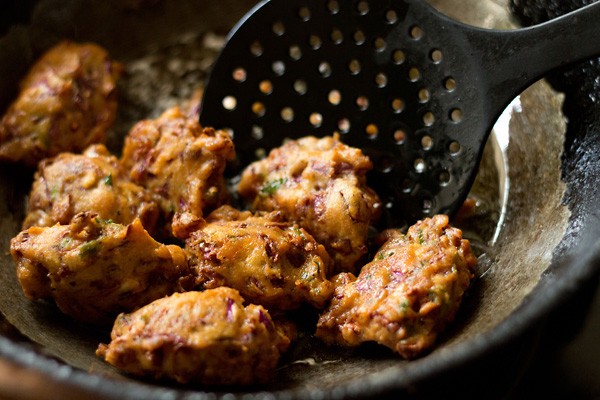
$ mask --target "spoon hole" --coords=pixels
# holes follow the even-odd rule
[[[313,127],[317,128],[321,126],[323,121],[323,118],[321,114],[319,113],[311,113],[309,117],[309,121]]]
[[[307,85],[305,81],[301,80],[296,80],[293,85],[294,89],[298,94],[303,95],[307,93]]]
[[[240,67],[239,67],[235,69],[232,74],[233,79],[238,82],[244,82],[247,78],[247,73],[245,69]]]
[[[387,157],[382,157],[376,162],[378,170],[385,174],[389,173],[393,170],[394,166],[394,164],[393,160]]]
[[[254,104],[253,102],[252,109],[253,113],[258,117],[260,117],[264,116],[266,112],[266,108],[264,104],[260,102],[255,102]]]
[[[422,210],[424,214],[428,214],[430,213],[432,209],[434,204],[433,199],[429,196],[427,195],[422,198],[421,203]]]
[[[432,126],[435,122],[436,119],[433,113],[431,112],[426,112],[423,116],[423,122],[426,127],[428,127]]]
[[[309,43],[310,47],[314,50],[316,50],[320,49],[322,45],[322,41],[320,37],[316,35],[311,35],[309,38]]]
[[[334,15],[338,13],[339,13],[340,9],[339,4],[337,0],[333,0],[329,1],[327,6],[330,13]]]
[[[264,131],[262,127],[257,125],[255,125],[252,127],[251,134],[252,138],[257,141],[262,139],[264,136]]]
[[[458,141],[455,141],[451,142],[448,148],[450,155],[454,156],[458,154],[461,150],[461,146],[459,142]]]
[[[259,160],[265,158],[267,154],[266,150],[263,148],[257,148],[255,151],[255,158]]]
[[[366,15],[368,14],[370,10],[369,3],[366,1],[360,1],[357,5],[357,12],[361,15]]]
[[[281,114],[281,118],[286,122],[292,122],[294,119],[294,110],[290,107],[286,107],[282,109]]]
[[[423,37],[424,33],[421,27],[417,25],[415,25],[410,28],[409,33],[410,37],[415,40],[419,40]]]
[[[280,21],[278,21],[273,24],[272,29],[273,33],[277,36],[281,36],[285,34],[285,25]]]
[[[440,185],[445,186],[450,182],[450,175],[448,171],[444,170],[442,170],[438,176],[438,182],[439,180]]]
[[[356,75],[360,73],[361,71],[361,65],[359,61],[355,59],[354,59],[349,62],[348,67],[349,70],[352,75]]]
[[[394,10],[388,10],[386,13],[385,18],[387,23],[392,24],[396,24],[394,23],[398,22],[398,15],[396,11]]]
[[[223,98],[222,103],[223,106],[226,110],[231,111],[236,109],[237,105],[237,99],[233,96],[227,96]]]
[[[405,103],[403,99],[397,98],[395,99],[393,99],[391,105],[393,112],[397,114],[401,113],[404,109],[405,107]]]
[[[256,57],[260,57],[263,53],[264,50],[262,45],[260,42],[256,41],[250,45],[250,51],[252,55]]]
[[[455,108],[450,111],[450,118],[452,122],[457,123],[461,122],[463,118],[463,114],[461,109]]]
[[[349,120],[345,118],[338,121],[338,126],[339,130],[343,133],[347,133],[350,131],[351,125]]]
[[[386,42],[383,38],[379,37],[374,40],[373,45],[374,49],[378,52],[382,52],[385,50],[386,46]]]
[[[341,101],[341,93],[337,90],[331,90],[328,96],[328,100],[330,104],[335,105],[339,105]]]
[[[419,102],[425,104],[423,103],[427,103],[430,99],[430,91],[426,88],[424,88],[420,90],[418,95],[419,97]]]
[[[386,87],[388,82],[388,80],[387,75],[386,75],[383,73],[378,73],[375,78],[375,82],[377,86],[377,87],[382,88]]]
[[[422,149],[427,151],[432,149],[433,147],[433,139],[431,136],[427,135],[426,135],[422,137],[421,142]]]
[[[365,43],[366,39],[366,37],[363,31],[359,30],[354,33],[353,38],[355,42],[356,45],[362,45]]]
[[[410,193],[412,190],[414,186],[414,182],[408,178],[405,178],[402,183],[402,191],[405,193]]]
[[[273,86],[270,80],[264,80],[259,83],[259,88],[260,92],[266,95],[270,95],[273,91]]]
[[[405,131],[401,129],[397,129],[394,133],[394,139],[396,143],[396,144],[401,145],[405,143],[406,139],[406,133]]]
[[[332,69],[330,64],[326,62],[321,62],[319,65],[318,70],[322,77],[326,78],[332,75]]]
[[[439,64],[443,59],[443,55],[441,51],[437,49],[434,49],[430,54],[430,58],[435,64]]]
[[[284,62],[282,61],[274,61],[272,65],[272,70],[277,76],[281,76],[285,74],[286,67]]]
[[[309,8],[307,7],[301,7],[298,12],[298,15],[302,21],[306,22],[310,20],[311,18],[311,13]]]
[[[341,44],[343,41],[343,33],[338,29],[334,29],[331,34],[331,39],[334,44]]]
[[[405,55],[404,51],[400,50],[395,50],[392,55],[392,59],[393,61],[396,65],[400,65],[404,63],[406,59],[406,55]]]
[[[455,79],[451,77],[447,77],[444,81],[443,84],[445,89],[450,92],[455,90],[457,86],[456,80]]]
[[[375,124],[368,124],[365,129],[365,131],[368,137],[372,139],[373,139],[378,135],[379,131],[378,126]]]
[[[302,57],[302,52],[299,46],[295,45],[294,45],[290,47],[289,52],[290,58],[291,58],[296,61],[301,59]]]
[[[426,163],[424,159],[419,158],[414,161],[414,168],[417,173],[423,173],[426,169]]]
[[[420,80],[421,76],[420,70],[418,68],[414,67],[413,67],[411,68],[410,69],[408,75],[410,81],[412,82],[416,82]]]
[[[368,109],[369,105],[369,99],[365,96],[360,96],[356,99],[356,103],[360,111],[364,111]]]

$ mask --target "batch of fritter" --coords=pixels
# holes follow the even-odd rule
[[[181,383],[222,384],[268,383],[274,378],[281,355],[293,344],[297,331],[288,311],[311,306],[321,314],[312,336],[336,346],[354,346],[373,340],[410,360],[431,349],[438,334],[452,320],[474,275],[476,259],[459,229],[450,226],[448,216],[438,215],[418,222],[403,233],[397,229],[384,230],[371,242],[368,229],[381,214],[381,203],[376,193],[368,187],[366,175],[373,165],[361,150],[344,145],[337,134],[323,138],[307,137],[287,142],[244,170],[236,190],[248,209],[234,209],[224,174],[227,163],[235,157],[234,142],[227,132],[199,125],[197,115],[181,106],[166,111],[159,118],[137,122],[126,137],[121,156],[111,155],[103,143],[117,111],[117,82],[124,68],[96,44],[64,42],[53,47],[38,60],[21,84],[21,91],[0,122],[0,160],[37,167],[22,231],[12,239],[10,249],[24,294],[31,299],[53,299],[61,311],[78,320],[103,326],[114,322],[110,343],[98,345],[97,355],[126,373],[174,380]],[[370,262],[366,259],[372,245],[379,246]]]

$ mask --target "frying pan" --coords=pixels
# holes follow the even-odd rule
[[[563,97],[542,80],[531,87],[515,100],[502,116],[488,144],[480,172],[472,193],[479,201],[474,214],[460,223],[480,256],[477,278],[456,319],[431,353],[407,363],[384,349],[368,345],[349,350],[327,347],[312,337],[310,329],[303,330],[298,342],[283,359],[273,385],[252,387],[180,387],[173,384],[135,379],[120,373],[93,356],[97,343],[108,341],[108,330],[81,324],[61,314],[51,302],[32,302],[25,299],[16,280],[14,264],[7,251],[10,239],[19,231],[33,171],[10,165],[0,165],[0,244],[4,250],[0,255],[0,396],[24,399],[67,398],[121,399],[312,398],[363,398],[451,396],[495,398],[506,396],[536,351],[535,345],[559,314],[571,317],[570,303],[582,293],[595,288],[600,262],[600,198],[594,194],[600,182],[600,142],[586,131],[575,140],[567,135],[565,119],[561,112]],[[0,39],[0,109],[4,110],[17,90],[17,82],[40,53],[59,40],[94,41],[107,48],[113,57],[124,62],[129,71],[121,85],[121,107],[109,144],[117,152],[124,134],[139,119],[157,116],[161,111],[190,97],[206,75],[223,34],[255,3],[250,0],[124,0],[41,0],[36,3],[29,21],[13,25]],[[438,0],[431,3],[454,18],[485,27],[509,28],[511,24],[504,0]]]

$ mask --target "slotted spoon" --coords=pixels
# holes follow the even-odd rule
[[[506,31],[481,29],[457,22],[439,13],[423,0],[268,0],[260,3],[246,15],[230,33],[225,47],[215,63],[205,89],[200,118],[202,125],[228,129],[234,134],[239,169],[281,143],[284,138],[296,138],[307,135],[324,136],[338,132],[345,143],[363,149],[375,166],[368,183],[377,190],[386,205],[388,220],[394,223],[410,222],[437,213],[453,214],[466,198],[477,172],[484,145],[493,125],[507,105],[525,88],[544,74],[560,66],[600,54],[600,3],[595,3],[550,22],[529,28]]]

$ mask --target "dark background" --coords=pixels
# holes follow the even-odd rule
[[[548,328],[546,339],[541,339],[540,348],[537,355],[526,369],[523,377],[516,385],[515,389],[508,394],[509,399],[600,399],[600,293],[597,282],[591,282],[589,292],[581,294],[581,298],[577,299],[571,304],[565,305],[568,309],[561,319],[556,319]],[[577,321],[577,316],[572,315],[584,309],[582,321]]]

